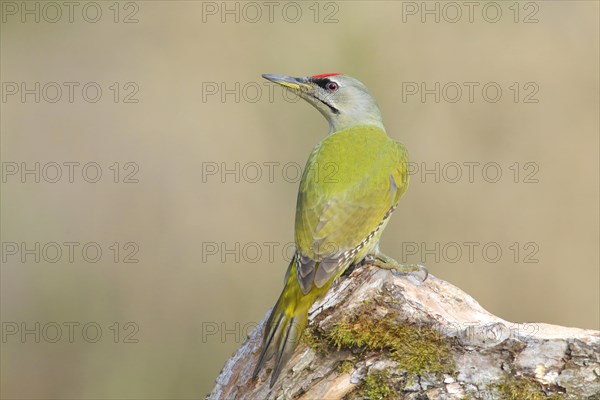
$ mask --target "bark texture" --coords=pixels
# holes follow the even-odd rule
[[[259,353],[266,316],[245,342],[226,363],[218,378],[209,399],[476,399],[600,399],[600,332],[538,323],[510,323],[487,312],[471,297],[453,285],[431,276],[424,282],[413,276],[400,275],[365,265],[339,281],[311,311],[309,327],[273,388],[269,389],[270,360],[255,381],[250,378]]]

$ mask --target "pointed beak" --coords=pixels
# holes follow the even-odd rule
[[[305,78],[300,78],[281,75],[271,74],[263,74],[262,77],[270,81],[290,89],[301,92],[305,92],[311,90],[311,86],[307,84]]]

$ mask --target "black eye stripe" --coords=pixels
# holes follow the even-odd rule
[[[331,82],[338,84],[337,83],[327,78],[311,78],[310,81],[311,81],[319,86],[325,90],[327,90],[326,85]],[[339,110],[334,107],[330,104],[322,99],[318,97],[314,96],[316,99],[325,105],[330,109],[332,113],[337,114],[339,114]]]
[[[318,79],[313,79],[313,82],[323,89],[327,89],[326,86],[328,83],[332,82],[330,79],[326,78],[316,78]]]

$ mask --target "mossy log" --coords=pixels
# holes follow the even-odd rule
[[[424,283],[415,276],[400,275],[366,265],[340,279],[321,302],[313,306],[310,315],[310,323],[292,357],[273,387],[269,388],[270,362],[254,381],[251,377],[259,353],[265,318],[224,366],[208,399],[516,399],[600,399],[600,332],[538,323],[513,323],[505,321],[487,312],[471,297],[456,287],[431,275]]]

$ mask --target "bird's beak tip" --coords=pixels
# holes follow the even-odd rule
[[[285,87],[296,90],[301,90],[302,86],[303,87],[307,85],[299,80],[301,79],[289,76],[273,74],[262,74],[262,77],[270,81]]]

